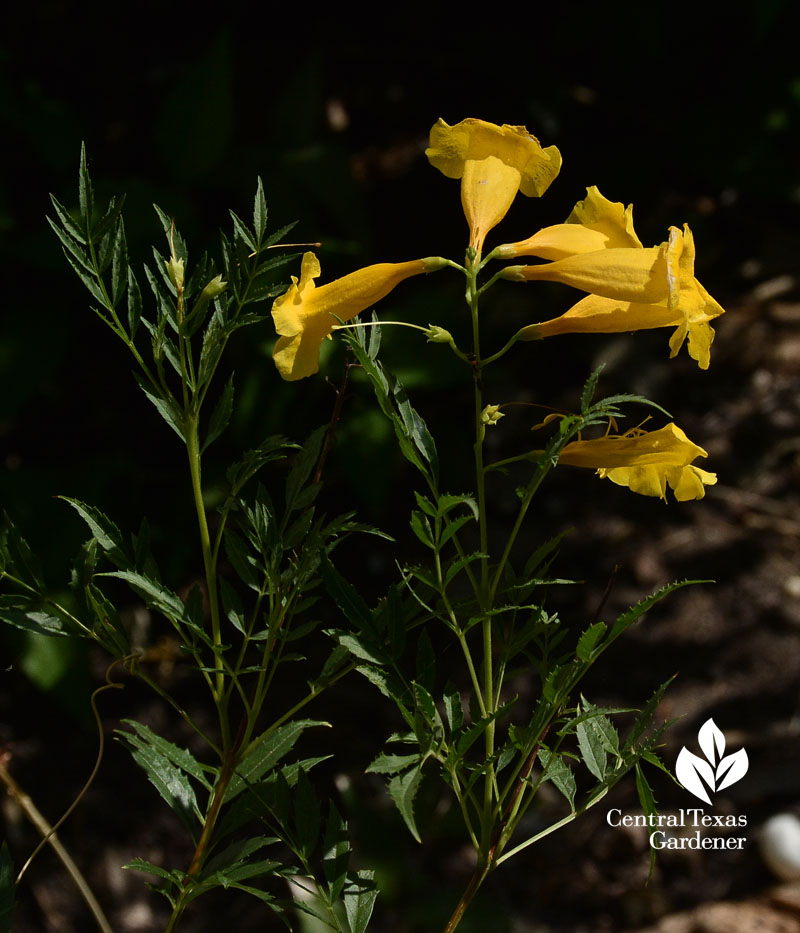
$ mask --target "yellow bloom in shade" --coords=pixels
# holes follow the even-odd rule
[[[289,289],[273,303],[272,315],[279,338],[275,345],[273,357],[280,374],[285,380],[294,381],[316,373],[319,368],[319,351],[323,340],[329,336],[338,319],[346,322],[384,297],[401,281],[412,276],[440,268],[442,263],[440,259],[423,259],[400,263],[383,263],[369,266],[317,288],[313,280],[320,275],[320,264],[314,253],[308,252],[303,255],[300,280],[293,276]]]
[[[643,247],[633,228],[632,207],[610,201],[601,194],[595,185],[587,189],[587,197],[582,201],[578,202],[565,223],[544,228],[525,240],[515,243],[498,246],[493,252],[496,257],[503,259],[526,255],[554,261],[578,254],[586,253],[608,248]]]
[[[539,265],[507,267],[502,274],[507,278],[520,281],[543,280],[560,282],[591,293],[560,317],[523,328],[518,335],[519,340],[534,340],[565,333],[616,333],[671,326],[676,328],[669,342],[670,356],[674,357],[688,336],[688,353],[702,369],[708,369],[714,332],[708,323],[725,311],[694,277],[695,248],[691,230],[685,224],[683,232],[671,226],[669,241],[656,248],[643,248],[633,228],[631,208],[606,200],[596,188],[588,188],[586,200],[578,203],[566,223],[545,228],[526,240],[498,247],[494,252],[500,259],[530,254],[553,261]]]
[[[696,458],[707,456],[707,452],[689,440],[683,431],[672,422],[657,431],[647,432],[636,429],[624,435],[604,437],[592,440],[571,442],[563,448],[558,462],[581,467],[596,469],[599,475],[642,495],[666,498],[667,484],[673,491],[676,499],[680,501],[704,498],[706,485],[714,485],[717,481],[716,475],[691,465]]]
[[[476,119],[466,119],[451,127],[441,117],[430,133],[430,146],[425,152],[431,164],[448,177],[462,179],[461,195],[463,208],[470,230],[470,245],[480,254],[486,234],[505,217],[518,191],[529,197],[542,196],[561,169],[561,155],[555,146],[543,149],[537,139],[521,126],[497,125]]]

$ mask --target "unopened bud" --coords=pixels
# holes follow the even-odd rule
[[[480,419],[482,424],[489,426],[497,425],[497,423],[504,415],[500,410],[500,406],[491,404],[485,407],[481,413]]]
[[[443,268],[448,264],[447,260],[441,257],[427,257],[422,260],[424,267],[424,271],[426,274],[437,271]]]
[[[426,334],[428,342],[438,343],[453,344],[453,338],[449,331],[437,325],[429,325]]]
[[[167,270],[170,280],[175,287],[177,291],[182,291],[184,283],[184,259],[178,259],[173,255],[166,263]]]
[[[212,300],[219,296],[225,289],[228,283],[224,280],[223,280],[221,275],[218,275],[206,284],[200,296],[200,300]]]
[[[500,271],[499,276],[501,278],[513,281],[525,281],[525,277],[522,271],[527,267],[523,265],[516,265],[514,266],[508,266]]]

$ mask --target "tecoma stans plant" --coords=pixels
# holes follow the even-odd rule
[[[592,621],[570,622],[551,609],[549,589],[573,582],[552,569],[567,528],[533,545],[528,531],[540,491],[556,470],[576,484],[595,482],[610,497],[633,493],[681,504],[703,498],[717,477],[698,466],[708,455],[658,404],[633,393],[598,397],[600,369],[572,389],[575,400],[538,418],[494,375],[516,355],[530,361],[568,351],[568,336],[668,328],[670,357],[685,347],[701,369],[709,368],[714,319],[724,312],[695,277],[695,243],[689,226],[671,226],[660,244],[642,244],[634,229],[632,210],[590,186],[563,223],[550,223],[519,242],[496,242],[508,211],[546,211],[541,201],[559,174],[562,154],[521,127],[470,119],[432,127],[427,157],[457,211],[456,179],[467,229],[465,256],[412,258],[416,250],[326,280],[311,244],[285,244],[288,227],[269,232],[265,189],[259,179],[250,220],[231,213],[232,231],[222,236],[218,261],[191,253],[173,217],[156,208],[165,245],[145,267],[129,258],[121,198],[97,203],[83,151],[75,203],[53,199],[52,227],[69,263],[89,293],[92,310],[133,361],[134,377],[151,405],[160,442],[179,445],[186,471],[171,499],[189,520],[177,523],[158,513],[127,532],[106,512],[65,492],[60,501],[88,535],[63,586],[50,584],[10,516],[0,527],[0,619],[29,636],[84,638],[110,659],[106,682],[90,699],[103,749],[102,692],[138,678],[170,714],[168,738],[129,716],[115,732],[166,806],[184,853],[130,858],[127,867],[148,876],[162,900],[165,933],[175,933],[190,912],[194,930],[221,928],[196,902],[215,888],[246,899],[288,929],[300,929],[305,915],[337,933],[365,933],[380,890],[367,851],[350,851],[351,796],[336,794],[321,762],[341,755],[349,737],[337,733],[339,685],[348,676],[365,719],[374,713],[373,690],[386,699],[393,733],[370,747],[366,771],[383,776],[405,827],[423,845],[436,830],[423,781],[447,797],[473,858],[464,891],[453,891],[445,933],[455,931],[489,874],[597,804],[613,786],[630,775],[647,814],[656,808],[645,766],[664,768],[655,751],[668,724],[655,721],[667,684],[655,684],[639,710],[604,707],[585,696],[584,676],[655,603],[691,581],[668,582],[617,616],[607,614],[605,599]],[[349,381],[370,389],[419,485],[408,504],[409,549],[353,513],[331,517],[319,504],[325,465],[337,456],[333,433],[348,417]],[[235,332],[271,323],[277,334],[268,375],[287,397],[298,398],[321,368],[320,349],[338,338],[348,353],[327,423],[298,439],[292,405],[279,406],[287,421],[226,461],[217,443],[240,406],[228,347]],[[439,462],[435,416],[424,417],[380,354],[392,326],[414,328],[425,338],[413,366],[435,370],[450,352],[463,383],[444,409],[448,425],[465,425],[466,481],[451,479]],[[2,749],[0,777],[43,838],[32,854],[0,849],[0,932],[37,848],[51,844],[85,899],[100,930],[108,931],[109,892],[97,898],[55,832],[69,813],[51,826],[15,781],[13,756]],[[557,283],[577,291],[560,316],[531,312],[488,348],[486,294],[511,294],[527,303],[539,282]],[[437,288],[455,274],[466,299],[463,317],[425,323],[360,316],[420,292],[435,271]],[[358,587],[349,579],[337,549],[345,539],[373,542],[398,569],[383,597],[374,602],[367,560]],[[164,651],[194,691],[189,704],[161,668]],[[188,527],[195,567],[182,571],[162,557],[185,552]],[[526,820],[548,781],[561,809],[543,805],[536,821]],[[146,625],[132,628],[128,610],[133,600]],[[460,452],[455,441],[448,450],[448,472]],[[364,743],[377,733],[375,723],[362,730]]]
[[[674,357],[688,337],[688,352],[703,370],[709,367],[713,319],[724,312],[694,276],[695,243],[689,226],[671,228],[663,243],[645,247],[634,230],[632,208],[609,200],[593,185],[564,222],[546,226],[522,241],[497,245],[483,257],[485,239],[504,219],[518,194],[540,198],[558,175],[562,158],[555,146],[544,148],[525,128],[467,119],[452,126],[440,119],[431,130],[427,158],[446,178],[461,179],[461,201],[470,234],[464,261],[428,258],[425,272],[446,266],[465,277],[467,311],[463,333],[453,334],[439,324],[353,319],[354,305],[344,297],[315,305],[312,314],[295,320],[292,341],[307,330],[309,351],[319,334],[341,333],[394,429],[401,451],[422,476],[409,524],[429,556],[428,564],[401,565],[399,581],[373,609],[327,559],[322,574],[349,625],[329,634],[351,653],[356,668],[395,704],[406,730],[395,734],[367,770],[387,775],[389,792],[414,838],[422,840],[414,807],[422,778],[439,774],[455,798],[476,857],[474,872],[446,927],[454,930],[489,872],[595,804],[632,768],[643,806],[651,811],[655,804],[641,764],[661,765],[654,750],[665,726],[650,728],[664,685],[658,687],[622,740],[612,720],[630,711],[598,708],[577,691],[583,677],[615,640],[657,601],[685,582],[668,584],[609,623],[596,621],[575,638],[565,623],[546,610],[546,588],[560,537],[520,555],[514,545],[547,474],[562,464],[588,468],[635,493],[665,499],[668,486],[678,501],[701,499],[717,477],[693,464],[707,453],[670,420],[661,428],[617,430],[626,406],[641,403],[667,415],[657,404],[627,393],[595,401],[599,372],[589,376],[575,411],[549,415],[536,429],[549,432],[547,442],[534,450],[522,435],[515,455],[494,462],[485,456],[486,431],[504,431],[513,400],[491,400],[491,368],[516,345],[574,333],[612,333],[671,327],[670,354]],[[418,328],[432,343],[445,344],[464,362],[464,377],[473,383],[473,490],[455,495],[444,491],[433,434],[398,380],[380,359],[381,331],[397,323]],[[559,317],[522,326],[496,351],[483,349],[481,298],[502,280],[513,282],[560,282],[586,294]],[[488,478],[515,472],[517,517],[499,546],[486,492]],[[524,834],[522,820],[546,780],[566,798],[568,814],[534,836]],[[429,633],[431,625],[443,626],[458,648],[464,672],[437,672]],[[533,710],[523,714],[508,691],[507,677],[522,665],[539,689]],[[291,297],[277,300],[272,308],[278,334],[285,335],[285,304]],[[284,336],[276,344],[276,363],[283,378],[297,378],[298,372],[286,373]],[[594,784],[579,796],[574,762],[586,769]],[[332,299],[349,276],[326,287]],[[416,664],[408,660],[408,641],[416,642]],[[491,263],[514,260],[491,272]],[[315,359],[303,371],[317,371]]]

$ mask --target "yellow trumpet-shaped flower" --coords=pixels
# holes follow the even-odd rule
[[[621,203],[608,201],[595,186],[587,188],[587,197],[582,201],[578,202],[565,223],[544,228],[525,240],[496,247],[492,255],[502,259],[527,255],[555,261],[574,255],[610,248],[641,248],[642,244],[634,231],[631,206],[626,207]]]
[[[564,333],[615,333],[669,326],[677,327],[668,343],[673,358],[688,336],[688,353],[702,369],[708,369],[714,332],[708,323],[725,311],[694,277],[695,248],[691,230],[685,224],[683,232],[672,226],[668,242],[654,248],[643,248],[633,230],[629,208],[606,201],[596,189],[588,189],[589,198],[577,205],[567,223],[544,229],[526,241],[499,247],[495,252],[499,257],[529,254],[555,260],[541,265],[507,267],[503,276],[517,280],[544,280],[561,282],[591,293],[559,318],[522,328],[517,339],[533,340]]]
[[[440,259],[422,259],[401,263],[383,263],[369,266],[317,288],[313,280],[321,273],[319,261],[313,253],[308,252],[303,255],[300,280],[293,276],[289,289],[273,303],[272,315],[279,338],[275,345],[273,357],[280,374],[285,380],[294,381],[316,373],[319,368],[319,351],[323,340],[329,336],[338,319],[347,321],[383,298],[403,279],[442,267]]]
[[[448,177],[461,179],[462,204],[470,230],[470,245],[480,254],[486,234],[505,217],[518,191],[529,197],[542,196],[561,169],[561,154],[555,146],[544,148],[523,126],[497,125],[476,119],[466,119],[451,127],[441,117],[430,133],[430,146],[425,152],[431,164]]]
[[[596,469],[599,475],[642,495],[666,498],[667,484],[673,491],[676,499],[680,501],[704,498],[706,485],[715,485],[717,476],[692,465],[694,459],[707,456],[707,452],[689,440],[683,431],[672,422],[657,431],[647,432],[636,429],[624,435],[608,436],[591,440],[571,442],[563,448],[558,462],[581,467]]]

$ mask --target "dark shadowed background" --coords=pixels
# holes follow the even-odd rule
[[[97,319],[45,221],[49,190],[73,204],[80,144],[85,141],[98,195],[125,193],[129,251],[141,263],[163,245],[153,201],[175,218],[194,253],[217,248],[216,229],[229,226],[228,207],[248,215],[258,175],[263,179],[273,227],[298,219],[292,238],[321,242],[322,282],[371,262],[462,255],[467,236],[456,184],[431,168],[424,157],[428,131],[438,117],[521,124],[564,155],[563,171],[543,200],[517,199],[502,227],[502,241],[520,239],[565,217],[591,184],[613,201],[634,202],[637,232],[646,245],[663,241],[669,224],[690,223],[698,246],[697,277],[727,310],[705,374],[684,355],[669,363],[666,332],[554,341],[546,353],[521,344],[491,378],[492,399],[574,406],[578,387],[595,365],[606,362],[602,389],[650,393],[707,450],[720,482],[702,503],[664,505],[564,468],[550,487],[529,541],[576,525],[561,559],[588,587],[552,598],[579,625],[595,607],[615,564],[621,567],[611,601],[619,609],[675,577],[715,578],[718,584],[680,592],[631,633],[586,688],[595,703],[636,705],[677,671],[662,715],[681,716],[664,751],[668,765],[709,716],[750,755],[751,771],[717,806],[748,816],[750,826],[799,802],[800,564],[800,286],[800,68],[796,6],[785,0],[742,3],[720,15],[708,4],[677,8],[637,3],[486,6],[476,15],[456,7],[379,7],[356,14],[346,5],[292,5],[279,11],[234,1],[208,15],[153,1],[96,10],[54,0],[19,4],[0,15],[0,93],[3,170],[0,176],[0,499],[42,557],[53,586],[59,588],[85,529],[56,494],[93,502],[127,528],[149,515],[164,576],[177,590],[201,571],[182,451],[130,378],[128,357]],[[800,930],[797,904],[772,890],[752,833],[744,853],[664,854],[648,887],[646,838],[608,829],[602,805],[571,829],[533,848],[493,876],[463,929],[468,931],[750,930],[706,917],[738,899],[739,923],[754,910],[764,930]],[[382,890],[373,925],[379,932],[440,930],[471,870],[454,817],[434,786],[420,802],[431,828],[424,850],[407,838],[381,787],[361,774],[395,720],[364,684],[352,680],[336,696],[340,744],[329,777],[351,819],[362,864],[377,867]],[[106,663],[67,642],[39,644],[1,633],[0,740],[13,772],[52,820],[67,806],[91,769],[96,743],[87,700]],[[61,832],[122,933],[163,928],[160,910],[139,879],[117,869],[135,854],[181,865],[185,855],[146,778],[112,745],[91,793]],[[406,525],[412,480],[362,383],[346,406],[323,497],[329,510],[351,509],[396,534],[400,554],[414,553]],[[282,430],[298,438],[329,419],[334,395],[322,376],[292,386],[280,382],[270,356],[274,335],[267,325],[240,333],[231,350],[238,394],[237,414],[218,451],[221,458]],[[436,431],[453,492],[467,489],[469,381],[447,353],[397,329],[386,337],[387,357]],[[21,895],[19,931],[92,929],[59,864],[44,854]],[[467,344],[459,280],[444,274],[403,284],[380,309],[384,316],[447,326]],[[498,346],[519,326],[566,310],[567,289],[508,285],[494,289],[485,311]],[[273,929],[257,904],[220,897],[186,919],[185,931]],[[383,591],[397,551],[349,544],[342,568],[373,599]],[[102,703],[109,733],[123,717],[140,718],[169,735],[170,719],[142,688],[132,684]],[[34,842],[7,807],[8,834],[18,864]],[[653,783],[663,808],[694,805],[665,777]],[[636,809],[632,780],[623,782],[610,805]],[[338,380],[342,357],[334,348],[322,372]],[[173,670],[172,689],[189,690]]]

